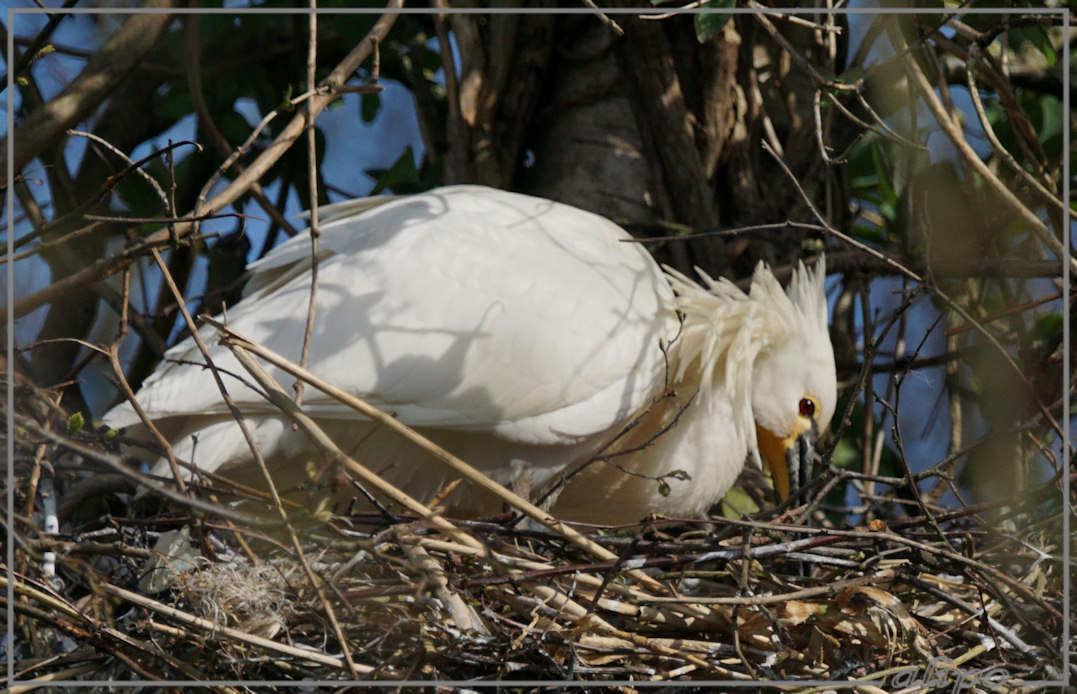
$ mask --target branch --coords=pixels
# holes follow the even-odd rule
[[[248,168],[220,193],[205,204],[204,209],[216,211],[233,202],[246,192],[250,186],[264,175],[304,132],[309,118],[313,118],[338,97],[337,91],[371,54],[374,45],[381,44],[398,16],[394,11],[383,15],[369,32],[345,58],[341,61],[321,84],[326,90],[310,98],[307,110],[299,113],[289,122],[278,136]],[[387,9],[398,9],[403,6],[405,0],[390,0]],[[177,233],[182,235],[188,228],[177,228]]]
[[[185,217],[196,219],[206,218],[206,211],[217,211],[230,204],[240,197],[276,163],[303,131],[308,116],[304,112],[294,118],[274,141],[247,169],[219,194]],[[116,255],[97,261],[91,265],[69,275],[61,281],[14,302],[10,309],[17,318],[61,296],[64,292],[101,279],[142,256],[127,249]],[[337,66],[323,84],[330,89],[311,98],[310,115],[316,115],[326,108],[336,97],[336,91],[370,54],[374,44],[370,38],[376,38],[378,43],[382,41],[398,15],[394,12],[383,15],[367,35]],[[140,247],[140,251],[150,246],[156,247],[171,243],[169,229],[162,229],[146,237]],[[188,234],[197,222],[184,221],[174,224],[174,234],[178,238]],[[397,9],[403,5],[403,0],[390,0],[389,9]],[[5,319],[9,308],[0,306],[0,320]],[[20,137],[16,129],[15,138]]]
[[[213,146],[224,160],[229,160],[233,153],[233,149],[217,126],[207,105],[203,93],[201,57],[198,44],[198,14],[185,16],[184,29],[185,56],[187,60],[188,90],[197,116]],[[261,185],[256,182],[251,186],[252,196],[275,224],[285,229],[289,236],[295,236],[298,232],[271,201],[267,197]],[[233,162],[237,171],[242,173],[244,168],[237,162]]]
[[[617,556],[601,547],[572,528],[515,494],[393,417],[310,373],[265,347],[251,342],[222,323],[205,317],[203,321],[217,329],[222,344],[229,348],[249,369],[257,364],[246,355],[251,353],[297,378],[301,378],[319,391],[412,442],[434,458],[474,484],[520,510],[537,522],[588,553],[602,560],[615,560]],[[666,594],[666,589],[654,579],[635,571],[627,571],[628,575],[650,590]],[[277,398],[272,400],[290,416],[302,415],[290,400]],[[374,476],[363,479],[378,485],[381,491],[385,491],[385,483]],[[411,510],[429,515],[429,510],[413,505],[405,505]],[[369,476],[361,466],[353,467],[349,465],[349,471]],[[252,370],[252,374],[258,381],[258,377]]]
[[[940,128],[954,146],[962,160],[983,179],[986,185],[997,195],[999,200],[1019,219],[1060,259],[1067,259],[1073,271],[1077,272],[1077,259],[1068,256],[1063,244],[1037,216],[1017,198],[1015,194],[1004,185],[966,141],[959,123],[954,122],[936,94],[934,89],[908,49],[903,37],[896,31],[892,31],[891,37],[896,49],[903,57],[907,77],[916,87]]]
[[[134,15],[127,19],[90,61],[79,75],[55,98],[32,113],[16,127],[10,140],[15,143],[13,153],[14,171],[18,172],[30,161],[59,142],[67,130],[86,118],[111,95],[126,75],[139,65],[154,46],[162,32],[172,20],[172,16],[164,12],[160,14],[144,14]],[[169,0],[148,0],[144,6],[168,9],[173,5]],[[0,160],[6,161],[8,154],[8,138],[0,143]],[[0,189],[6,188],[8,183],[6,170],[0,173]]]

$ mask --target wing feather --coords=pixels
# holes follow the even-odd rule
[[[676,319],[668,308],[673,293],[653,259],[617,226],[599,216],[546,200],[474,186],[456,186],[371,206],[356,203],[349,214],[340,211],[322,228],[317,309],[309,365],[312,372],[393,413],[412,426],[487,433],[525,444],[570,444],[624,423],[661,388],[664,367],[657,341],[675,333]],[[297,236],[254,265],[244,300],[228,311],[229,324],[238,332],[298,362],[310,288],[309,237]],[[145,383],[137,398],[153,420],[202,414],[216,419],[226,410],[208,370],[174,362],[158,369]],[[226,378],[230,394],[248,414],[275,412],[256,390],[232,375]],[[303,406],[316,417],[347,420],[357,415],[309,388]],[[213,345],[210,354],[219,367],[242,378],[246,374],[226,349]],[[167,360],[202,361],[189,338],[168,351]],[[105,417],[112,427],[138,422],[131,407],[121,404]],[[282,371],[270,371],[284,385],[292,382]],[[212,330],[202,330],[203,339],[213,344]]]

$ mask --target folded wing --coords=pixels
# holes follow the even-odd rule
[[[658,341],[677,332],[669,285],[648,253],[609,220],[559,203],[480,187],[458,186],[380,203],[353,201],[335,206],[321,230],[317,305],[308,368],[323,378],[392,413],[407,424],[457,440],[473,435],[495,453],[483,466],[497,465],[496,457],[548,447],[575,455],[629,421],[663,387],[664,365]],[[171,428],[182,438],[203,432],[217,442],[200,450],[198,465],[209,470],[235,461],[241,441],[212,377],[190,338],[176,345],[137,395],[151,419],[179,424]],[[227,322],[239,334],[299,362],[311,285],[310,241],[305,234],[293,238],[253,265],[244,300],[227,311]],[[232,398],[255,423],[262,416],[267,458],[289,436],[275,437],[277,410],[246,382],[246,373],[226,349],[216,345],[211,329],[201,331]],[[359,415],[308,387],[303,399],[305,411],[339,429]],[[113,427],[135,425],[140,421],[126,402],[105,416]],[[278,370],[269,370],[283,385],[294,380]],[[557,463],[557,455],[546,455],[541,464]]]

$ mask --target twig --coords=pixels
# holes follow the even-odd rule
[[[87,267],[73,273],[35,293],[13,302],[11,307],[0,306],[0,321],[5,320],[9,310],[18,317],[75,289],[105,277],[140,256],[148,247],[171,246],[169,230],[160,230],[144,238],[135,251],[127,249],[114,256],[97,261]],[[195,212],[185,216],[185,221],[176,223],[175,234],[181,238],[195,230],[196,220],[203,219],[235,201],[269,170],[294,142],[303,130],[306,116],[300,115],[293,119],[278,136],[247,169],[222,191],[207,202],[197,203]],[[319,113],[337,97],[332,92],[336,85],[343,83],[372,52],[371,37],[383,39],[397,18],[397,13],[390,12],[382,15],[368,34],[336,67],[324,82],[330,93],[313,95],[312,112]],[[397,9],[403,5],[403,0],[389,0],[388,9]],[[0,142],[0,155],[4,148]]]
[[[238,157],[233,156],[233,149],[214,121],[205,100],[202,79],[201,55],[199,50],[198,39],[199,14],[189,14],[184,16],[183,34],[188,82],[188,89],[197,117],[219,155],[228,163],[217,170],[222,172],[234,164],[238,172],[242,173],[244,169],[237,161]],[[274,223],[291,235],[299,233],[267,196],[260,182],[256,181],[249,187],[253,197]],[[244,144],[243,151],[251,143],[253,139],[249,138]],[[264,120],[262,127],[269,122]],[[275,110],[270,116],[276,116]],[[260,127],[255,133],[260,132]]]
[[[1066,206],[1060,198],[1053,192],[1047,189],[1041,182],[1022,167],[999,140],[987,116],[975,79],[973,65],[980,56],[980,50],[978,44],[972,43],[968,51],[966,75],[969,93],[983,133],[991,144],[994,152],[1007,166],[1027,184],[1037,191],[1044,201],[1053,206],[1058,207],[1061,212],[1066,213]],[[1071,216],[1077,216],[1077,211],[1070,210]]]
[[[473,551],[482,548],[482,544],[454,526],[429,508],[368,470],[342,451],[336,445],[309,416],[302,412],[292,398],[287,397],[282,388],[249,354],[248,350],[262,356],[259,347],[239,338],[224,326],[213,321],[207,321],[214,325],[223,336],[222,343],[231,350],[237,359],[264,390],[267,398],[308,435],[316,446],[326,452],[330,461],[344,465],[348,471],[406,509],[427,519],[440,530],[463,544],[470,545]],[[317,388],[318,384],[305,377],[306,372],[292,365],[295,371],[289,371],[293,376],[302,377]]]
[[[843,233],[834,227],[818,209],[814,203],[804,190],[799,181],[782,158],[763,140],[761,144],[764,150],[771,155],[787,175],[796,188],[802,199],[825,229],[827,233],[839,238],[845,243],[867,253],[883,262],[909,278],[922,283],[923,279],[919,275],[880,251]]]
[[[618,36],[624,36],[624,30],[610,17],[606,14],[602,12],[600,8],[595,4],[594,0],[580,0],[584,5],[594,10],[600,21],[605,24]]]
[[[984,619],[992,629],[1023,654],[1031,654],[1039,651],[1027,644],[1009,629],[988,614],[986,610],[969,605],[955,596],[903,571],[900,576],[902,580],[955,606],[967,613],[976,617]]]
[[[320,248],[320,236],[318,194],[318,168],[316,144],[315,115],[312,102],[308,101],[306,110],[307,158],[308,167],[309,227],[309,235],[311,250],[309,298],[299,364],[302,369],[307,367],[316,311],[319,280]],[[309,89],[314,89],[317,52],[317,0],[308,0],[308,5],[312,11],[308,16],[307,84]],[[297,378],[293,384],[296,405],[301,405],[303,392],[303,381]]]
[[[380,44],[399,15],[391,11],[382,15],[365,37],[358,42],[355,47],[333,70],[323,82],[325,92],[319,91],[311,96],[307,111],[294,117],[274,140],[249,166],[245,172],[237,177],[223,190],[206,203],[201,211],[216,211],[233,202],[247,190],[252,182],[258,180],[291,146],[305,129],[308,118],[318,114],[337,98],[334,90],[337,85],[344,84],[350,76],[373,52],[371,38],[377,38]],[[404,0],[390,0],[387,5],[388,10],[398,9],[403,6]]]
[[[55,98],[32,112],[18,124],[11,136],[0,142],[0,160],[7,161],[10,145],[14,171],[16,174],[35,157],[61,139],[65,131],[90,115],[95,108],[114,92],[116,86],[156,45],[160,35],[173,19],[167,12],[132,15],[128,18],[75,78]],[[169,4],[168,0],[148,0],[141,7],[166,9]],[[7,170],[0,171],[0,190],[8,187]]]
[[[338,669],[344,669],[345,665],[342,659],[329,656],[317,651],[294,647],[251,634],[198,617],[168,606],[144,596],[107,583],[99,586],[101,591],[108,594],[175,620],[183,624],[216,634],[272,652]],[[360,664],[354,664],[355,672],[363,674],[373,673],[376,668]]]
[[[213,361],[183,300],[182,295],[173,280],[158,252],[155,248],[152,252],[154,259],[162,273],[163,278],[176,300],[192,338],[210,370],[221,396],[240,429],[246,442],[271,494],[274,507],[289,535],[296,555],[307,575],[308,579],[323,605],[330,622],[337,635],[347,669],[354,676],[358,676],[347,645],[347,641],[337,620],[332,606],[321,587],[321,583],[311,568],[294,527],[290,522],[265,461],[258,448],[241,412],[228,393],[220,374]]]
[[[813,64],[791,45],[787,39],[776,28],[763,13],[754,13],[753,16],[770,36],[818,85],[839,91],[847,91],[854,92],[861,88],[857,83],[845,84],[824,77]]]
[[[142,423],[157,442],[163,448],[177,488],[182,495],[187,495],[187,489],[179,465],[169,442],[145,411],[126,379],[118,354],[118,344],[113,344],[105,353],[113,370],[117,383],[128,402]]]
[[[821,89],[816,89],[813,93],[813,114],[815,121],[815,130],[817,146],[821,157],[827,164],[834,165],[844,164],[849,153],[860,141],[863,137],[863,132],[859,133],[840,155],[836,157],[831,157],[825,142],[824,135],[824,127],[821,105]],[[831,99],[831,102],[836,102],[836,99]]]
[[[299,377],[325,394],[377,423],[392,429],[468,480],[522,511],[531,518],[594,556],[604,560],[616,560],[616,555],[603,548],[559,520],[518,496],[401,422],[365,402],[317,377],[272,351],[248,340],[228,327],[211,319],[206,320],[218,330],[223,342],[238,355],[243,351],[248,351],[294,376]],[[629,570],[628,574],[651,590],[663,593],[668,590],[655,580],[639,572]]]
[[[639,598],[640,602],[659,604],[665,604],[683,602],[692,602],[703,605],[729,605],[748,606],[768,604],[779,604],[794,600],[801,600],[831,594],[850,587],[867,584],[879,583],[893,579],[895,572],[891,569],[886,569],[854,578],[837,581],[823,585],[788,592],[765,595],[756,595],[741,597],[693,597],[689,598],[673,597],[655,597]]]
[[[444,570],[427,552],[425,548],[418,542],[418,538],[403,526],[398,525],[393,527],[394,535],[408,557],[433,583],[435,592],[443,604],[456,627],[488,636],[491,634],[477,614],[457,593],[451,590]]]
[[[134,480],[139,484],[159,495],[185,507],[190,507],[211,515],[229,519],[244,525],[260,525],[258,519],[228,508],[178,494],[168,486],[158,484],[153,478],[146,476],[126,465],[118,458],[65,436],[49,431],[31,419],[16,412],[16,421],[18,425],[55,443],[87,459],[102,463],[117,473]]]
[[[118,149],[109,142],[93,133],[68,129],[67,134],[86,138],[101,145],[120,158],[128,165],[128,170],[132,170],[148,183],[155,192],[162,204],[162,209],[171,216],[173,211],[168,198],[156,179],[151,176],[141,168],[141,164],[159,155],[158,153],[142,158],[137,164],[126,154]],[[170,142],[168,147],[162,152],[169,156],[175,147],[184,144],[195,144],[188,142],[174,144]]]
[[[802,187],[786,163],[763,141],[762,146],[778,163],[783,170],[790,178],[804,201],[817,219],[826,227],[827,233],[882,260],[910,278],[925,286],[925,279],[882,253],[834,228],[818,209]],[[1034,387],[1012,356],[986,328],[977,321],[959,304],[952,299],[934,283],[929,290],[945,302],[950,309],[956,312],[971,325],[993,346],[997,349],[1000,355],[1014,371],[1031,393],[1035,391]],[[1062,428],[1039,399],[1033,399],[1041,412],[1058,435],[1062,436]],[[1077,259],[1070,257],[1071,264],[1077,265]],[[918,73],[922,79],[926,80],[922,73]],[[1067,257],[1063,252],[1059,257]]]
[[[898,52],[903,54],[906,74],[928,107],[940,128],[955,147],[962,160],[983,179],[1008,209],[1026,224],[1033,232],[1057,257],[1070,263],[1071,271],[1077,272],[1077,259],[1068,255],[1062,243],[1041,220],[1018,199],[998,178],[971,147],[963,136],[960,124],[954,122],[945,109],[925,75],[909,51],[903,36],[897,30],[890,30],[889,34]]]

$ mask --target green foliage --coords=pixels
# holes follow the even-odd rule
[[[73,436],[82,430],[85,423],[84,417],[81,412],[75,412],[68,417],[67,422],[67,436]]]
[[[1045,94],[1038,96],[1033,110],[1039,117],[1034,121],[1037,131],[1037,136],[1047,156],[1052,159],[1056,158],[1061,152],[1063,131],[1066,125],[1067,114],[1060,99],[1053,95]]]
[[[719,512],[723,517],[737,519],[757,513],[762,509],[755,502],[752,496],[741,487],[735,485],[722,499],[719,506]]]
[[[732,16],[732,14],[714,11],[694,15],[695,30],[698,41],[704,43],[720,33]],[[733,8],[736,4],[735,0],[709,0],[701,5],[702,8],[710,10],[720,10]]]
[[[191,187],[197,185],[198,176],[205,171],[205,161],[203,155],[190,147],[184,148],[173,149],[173,173],[169,172],[166,157],[162,154],[143,165],[142,169],[153,178],[163,190],[167,191],[171,186],[171,179],[174,174],[177,187],[177,199],[184,199],[191,195]],[[125,216],[144,218],[158,217],[167,214],[160,197],[150,184],[140,176],[132,172],[121,179],[114,191],[126,209]],[[144,231],[160,228],[160,225],[145,225]]]
[[[853,200],[870,212],[874,213],[876,223],[870,223],[862,216],[854,222],[853,232],[857,238],[877,246],[886,246],[897,220],[900,200],[897,185],[892,177],[894,165],[887,151],[878,137],[867,136],[854,146],[847,159],[846,168],[850,193]]]
[[[1059,313],[1050,313],[1037,317],[1030,332],[1030,338],[1040,346],[1047,346],[1061,341],[1064,324],[1063,316]]]
[[[1033,49],[1040,53],[1047,68],[1054,67],[1057,63],[1057,54],[1047,33],[1042,26],[1029,25],[1022,27],[1016,27],[1007,32],[1007,45],[1011,50],[1018,51]]]
[[[366,173],[375,179],[376,183],[370,195],[376,195],[387,190],[391,191],[396,194],[412,194],[422,192],[436,186],[438,175],[429,168],[424,172],[417,167],[413,150],[409,145],[392,166],[388,169],[366,169]]]

